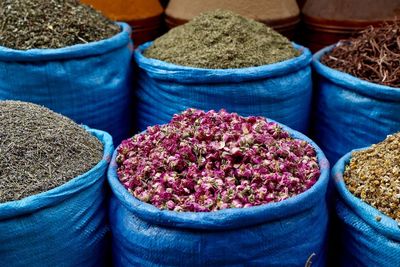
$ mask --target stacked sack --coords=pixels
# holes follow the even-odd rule
[[[175,115],[170,123],[160,126],[150,127],[144,132],[124,141],[114,153],[107,177],[112,190],[109,215],[112,233],[112,249],[114,266],[202,266],[240,265],[273,266],[304,266],[311,263],[315,266],[325,266],[326,236],[328,217],[325,196],[329,175],[329,164],[322,151],[307,137],[287,127],[261,117],[244,117],[221,110],[220,112],[189,109],[181,114]]]
[[[388,137],[380,143],[367,148],[356,150],[347,154],[341,158],[332,170],[332,179],[338,192],[335,204],[335,209],[340,222],[337,226],[339,241],[338,245],[335,249],[336,256],[340,261],[342,266],[384,266],[393,267],[400,266],[400,168],[400,132]]]
[[[105,132],[78,125],[69,119],[46,108],[29,103],[14,101],[0,101],[0,208],[0,253],[1,261],[8,266],[32,266],[36,267],[47,266],[105,266],[107,257],[108,243],[106,236],[108,231],[107,220],[107,190],[105,177],[113,148],[112,137]]]
[[[399,76],[400,48],[398,44],[398,37],[400,33],[400,22],[394,22],[378,28],[369,28],[362,32],[359,37],[344,41],[320,51],[314,55],[313,64],[318,78],[316,97],[315,123],[314,128],[315,140],[322,148],[330,162],[334,163],[345,154],[354,149],[367,146],[380,141],[388,135],[400,130],[400,83]]]
[[[244,116],[258,115],[274,119],[302,132],[306,132],[308,128],[312,88],[310,63],[312,55],[307,48],[291,44],[287,39],[263,24],[244,18],[229,11],[218,10],[204,13],[185,25],[177,27],[153,42],[142,45],[135,52],[135,58],[140,70],[137,91],[137,114],[139,130],[144,130],[149,126],[168,122],[173,115],[189,108],[195,108],[207,110],[223,108],[231,112],[236,112]]]
[[[19,0],[15,1],[0,1],[0,24],[5,25],[0,36],[0,100],[18,100],[31,102],[45,106],[70,118],[77,122],[109,132],[117,143],[128,137],[131,130],[130,102],[131,80],[131,65],[132,45],[130,39],[131,28],[125,24],[117,24],[107,19],[95,10],[74,0],[59,1],[32,0],[28,1]]]

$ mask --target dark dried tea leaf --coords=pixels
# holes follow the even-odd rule
[[[71,120],[44,107],[28,103],[15,101],[0,101],[0,203],[17,200],[55,188],[88,171],[101,161],[103,153],[103,146],[98,139]]]
[[[329,53],[322,57],[321,62],[330,67],[350,74],[364,80],[375,83],[393,87],[400,88],[400,21],[387,23],[378,28],[370,27],[360,33],[358,37],[343,41]]]
[[[88,6],[82,4],[76,0],[0,0],[0,45],[6,47],[19,50],[55,48],[60,48],[77,44],[82,44],[101,40],[109,38],[120,32],[120,27],[97,11]]]
[[[195,18],[187,24],[177,27],[171,30],[163,36],[155,40],[152,46],[147,49],[144,53],[145,57],[153,58],[179,65],[215,69],[242,68],[270,64],[282,61],[298,56],[298,52],[293,46],[288,39],[261,23],[248,19],[229,11],[219,10],[204,13]]]

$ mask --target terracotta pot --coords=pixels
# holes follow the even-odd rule
[[[168,4],[169,0],[160,0],[161,5],[164,7],[166,7]]]
[[[133,21],[129,21],[127,22],[132,28],[132,38],[135,47],[139,46],[139,45],[144,43],[155,39],[160,36],[163,32],[163,28],[161,27],[163,20],[163,16],[159,16],[154,18],[150,18],[146,20]]]
[[[213,0],[193,0],[189,1],[185,0],[171,0],[168,5],[166,11],[166,22],[168,27],[172,28],[185,23],[201,13],[207,11],[217,9],[227,9],[242,15],[243,16],[254,19],[272,27],[290,38],[293,37],[298,25],[300,21],[300,11],[295,0],[254,0],[250,1],[246,0],[221,0],[217,1]]]
[[[314,53],[324,47],[350,37],[355,33],[370,25],[378,25],[387,20],[393,20],[396,16],[400,16],[400,0],[365,0],[361,1],[357,0],[308,0],[305,5],[302,11],[303,15],[304,33],[304,45],[309,47]]]
[[[90,5],[99,10],[105,15],[111,19],[117,21],[123,21],[128,23],[132,28],[132,37],[135,47],[145,42],[155,39],[162,33],[163,13],[163,8],[158,0],[115,0],[111,1],[99,0],[81,0],[82,2]]]
[[[304,5],[307,0],[297,0],[298,5],[300,9],[302,9]]]

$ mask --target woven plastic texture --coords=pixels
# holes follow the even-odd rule
[[[396,221],[382,213],[378,210],[357,198],[348,190],[343,180],[343,173],[345,167],[351,159],[351,153],[348,153],[338,161],[332,170],[332,178],[334,182],[338,197],[336,201],[336,212],[340,222],[338,229],[340,236],[338,247],[334,248],[338,253],[341,262],[341,266],[375,266],[396,267],[400,266],[400,228]],[[380,221],[375,220],[377,216],[381,217]]]
[[[372,83],[362,80],[351,75],[335,70],[324,65],[320,61],[321,57],[326,53],[330,51],[335,46],[330,46],[316,53],[313,58],[313,65],[318,77],[316,96],[316,107],[314,112],[315,120],[314,133],[316,142],[325,153],[329,161],[333,164],[341,157],[345,154],[354,149],[371,145],[385,139],[387,135],[400,131],[400,91],[399,89]]]
[[[114,137],[114,142],[118,144],[129,135],[131,129],[130,98],[130,93],[132,89],[132,45],[130,39],[131,28],[126,24],[121,23],[121,32],[113,37],[102,41],[76,45],[58,49],[35,49],[23,51],[0,47],[0,100],[18,100],[36,103],[47,107],[72,119],[78,123],[82,123],[91,127],[109,132]]]
[[[314,146],[318,153],[318,158],[321,170],[321,175],[317,183],[311,188],[305,192],[292,198],[276,203],[241,209],[229,209],[212,212],[177,212],[161,210],[149,204],[140,201],[131,195],[119,181],[116,173],[115,152],[108,173],[108,180],[111,186],[112,192],[109,215],[113,239],[112,246],[114,267],[143,266],[299,266],[304,267],[307,260],[312,254],[317,254],[312,258],[313,266],[325,266],[325,243],[328,218],[325,195],[329,178],[329,164],[322,151],[308,138],[297,132],[284,127],[294,137],[308,141]]]
[[[102,141],[104,148],[103,159],[90,171],[71,180],[61,186],[45,192],[18,200],[0,204],[0,265],[18,267],[52,267],[56,266],[67,267],[86,266],[91,267],[104,266],[108,246],[106,236],[109,229],[107,225],[106,172],[113,149],[112,137],[107,132],[85,128],[92,134]]]
[[[311,54],[308,49],[297,45],[294,46],[301,53],[298,57],[278,63],[263,66],[237,69],[205,69],[180,66],[144,57],[142,52],[153,43],[147,43],[136,49],[134,55],[140,70],[137,89],[137,112],[138,126],[140,131],[144,130],[149,126],[168,123],[173,114],[179,113],[189,108],[195,108],[205,110],[218,110],[223,108],[230,112],[235,112],[243,116],[249,116],[254,115],[267,117],[280,122],[304,133],[308,131],[310,107],[312,95],[311,60]]]

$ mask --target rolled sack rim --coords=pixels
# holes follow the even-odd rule
[[[312,65],[314,69],[319,75],[333,83],[343,88],[374,99],[382,99],[388,101],[395,102],[400,101],[400,88],[397,88],[379,84],[374,83],[358,78],[352,75],[329,67],[325,65],[321,62],[321,58],[328,53],[333,49],[340,44],[340,42],[324,48],[313,55],[312,61]]]
[[[274,221],[285,220],[294,215],[302,213],[325,201],[325,196],[329,179],[330,169],[329,162],[320,148],[310,139],[304,135],[288,127],[276,122],[279,125],[293,137],[299,139],[306,141],[311,144],[317,153],[318,161],[321,173],[317,182],[308,190],[300,194],[282,201],[278,202],[245,208],[232,208],[209,212],[178,212],[166,210],[161,210],[150,204],[141,201],[134,197],[120,182],[117,175],[117,165],[115,161],[118,147],[114,152],[108,171],[107,178],[113,194],[122,205],[129,211],[143,220],[153,224],[171,227],[194,229],[213,230],[221,230],[241,228]],[[268,119],[271,123],[276,121]]]
[[[83,125],[81,126],[91,134],[99,139],[103,145],[103,157],[93,168],[61,185],[50,190],[18,200],[0,203],[0,221],[19,216],[35,212],[35,211],[54,206],[72,197],[76,194],[89,188],[105,177],[107,168],[110,161],[112,153],[114,149],[111,135],[104,131],[89,128],[89,127]],[[100,173],[104,173],[101,176]]]
[[[339,195],[340,199],[343,203],[347,207],[366,223],[376,231],[381,234],[393,240],[400,241],[400,228],[397,222],[392,218],[386,215],[374,207],[370,205],[353,195],[348,189],[344,182],[343,175],[345,168],[350,161],[353,153],[357,151],[361,151],[367,149],[368,147],[357,149],[353,150],[342,157],[337,162],[332,169],[331,178]],[[382,220],[378,221],[375,219],[379,216]]]
[[[178,65],[156,59],[144,57],[143,52],[154,43],[152,42],[147,42],[147,43],[140,45],[134,52],[135,59],[139,67],[144,70],[151,77],[161,80],[172,81],[180,83],[202,83],[219,82],[223,83],[230,82],[240,82],[250,80],[255,80],[283,76],[305,68],[311,65],[312,55],[308,48],[292,43],[295,49],[301,53],[299,56],[283,61],[271,64],[254,67],[239,68],[231,69],[216,69],[198,68]]]
[[[26,62],[39,61],[68,59],[95,56],[107,53],[126,46],[130,46],[133,51],[132,42],[130,38],[132,30],[128,24],[121,22],[117,22],[121,29],[119,33],[109,38],[103,40],[82,44],[78,44],[61,48],[37,49],[21,50],[13,49],[2,46],[0,46],[0,61],[17,61]]]

